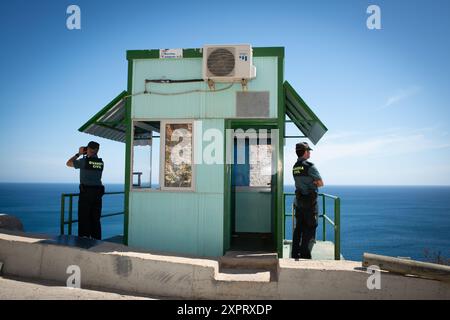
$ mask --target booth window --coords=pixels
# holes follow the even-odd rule
[[[234,167],[232,179],[232,186],[266,187],[271,185],[273,173],[273,165],[272,161],[273,155],[273,149],[270,140],[262,141],[254,139],[243,139],[238,143],[239,139],[235,138],[234,145]]]
[[[132,171],[132,185],[133,189],[154,189],[159,188],[159,171],[160,143],[159,139],[160,123],[159,121],[133,121],[133,134]]]
[[[161,140],[161,182],[161,189],[166,190],[194,190],[193,177],[193,123],[188,121],[162,121]]]
[[[260,187],[266,187],[271,185],[272,175],[272,145],[268,144],[260,144],[256,145],[250,145],[249,151],[250,157],[250,169],[249,186]]]

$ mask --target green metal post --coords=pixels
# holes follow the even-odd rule
[[[323,224],[323,241],[326,241],[326,218],[325,220],[326,212],[326,202],[325,195],[322,195],[322,199],[323,215],[323,220],[322,218]]]
[[[69,212],[68,231],[68,235],[72,235],[72,217],[73,201],[73,197],[74,196],[70,195],[69,200]]]
[[[286,215],[286,212],[284,215],[283,224],[286,225],[286,219],[287,219],[289,215]],[[284,230],[283,233],[283,240],[286,239],[287,239],[286,236],[286,230]],[[287,198],[285,194],[283,192],[283,200],[284,204],[286,202],[286,198]]]
[[[277,147],[278,151],[277,162],[283,164],[284,159],[284,152],[285,120],[285,103],[284,99],[285,95],[283,83],[284,83],[284,47],[273,50],[277,57],[278,99],[277,109],[278,113],[278,140]],[[275,204],[276,212],[275,228],[278,257],[283,257],[283,236],[285,233],[285,204],[283,200],[284,187],[283,178],[284,165],[278,165],[277,168],[276,178],[277,180]]]
[[[63,235],[64,235],[64,231],[65,227],[64,228],[65,212],[65,196],[63,193],[61,196],[61,206],[60,229],[60,234]]]
[[[129,236],[128,232],[129,224],[129,205],[130,191],[132,183],[132,177],[131,173],[132,167],[131,158],[131,154],[133,150],[132,139],[132,96],[131,96],[125,100],[125,110],[126,114],[125,119],[126,130],[125,153],[125,171],[124,210],[124,231],[123,244],[128,245]],[[128,58],[128,53],[127,51],[128,68],[127,94],[131,95],[133,91],[132,83],[133,75],[133,60]]]
[[[335,201],[335,249],[335,260],[340,260],[340,198],[336,198]]]

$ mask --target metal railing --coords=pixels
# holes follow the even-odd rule
[[[61,196],[61,201],[60,224],[60,234],[63,235],[65,234],[65,225],[68,225],[67,232],[68,235],[72,235],[72,223],[78,223],[78,219],[73,220],[73,198],[79,196],[79,193],[66,193],[68,194],[63,193]],[[68,216],[68,220],[65,220],[65,203],[66,198],[69,198]],[[103,214],[100,218],[110,217],[124,214],[124,212],[116,212],[118,213]],[[124,192],[105,192],[104,195],[124,194]]]
[[[334,256],[335,260],[340,260],[340,198],[329,194],[319,193],[317,197],[322,197],[322,214],[319,213],[319,218],[322,218],[323,241],[326,241],[326,224],[327,222],[333,226],[334,230]],[[334,222],[326,213],[326,199],[328,198],[334,200]],[[293,200],[292,209],[291,213],[285,212],[284,222],[286,226],[286,218],[290,216],[292,219],[292,232],[294,231],[295,225],[294,201]],[[295,194],[296,193],[290,192],[284,194],[284,203],[286,206],[286,198],[289,196],[293,196],[295,201]],[[286,239],[286,233],[283,238]]]

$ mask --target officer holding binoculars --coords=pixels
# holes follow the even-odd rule
[[[72,157],[67,161],[66,165],[80,170],[80,192],[78,204],[78,236],[91,238],[101,240],[101,228],[100,219],[102,207],[102,197],[104,193],[104,187],[101,180],[104,164],[101,158],[98,158],[97,154],[100,146],[97,142],[92,141],[85,147],[80,147],[79,152]],[[83,158],[78,159],[82,154]]]

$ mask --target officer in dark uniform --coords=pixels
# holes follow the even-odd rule
[[[104,187],[101,181],[102,173],[104,166],[102,159],[97,157],[100,145],[96,142],[92,141],[85,147],[80,147],[79,152],[67,161],[67,166],[72,167],[76,169],[80,169],[80,192],[78,204],[78,236],[97,239],[101,240],[101,228],[100,219],[102,207],[102,197],[104,193]],[[84,156],[80,159],[78,159],[80,155]]]
[[[315,242],[315,238],[317,225],[318,215],[317,194],[318,188],[323,186],[322,178],[313,163],[306,160],[310,158],[310,151],[312,150],[306,142],[296,144],[296,152],[298,159],[293,168],[293,173],[296,189],[295,209],[296,223],[293,237],[292,258],[296,259],[300,258],[305,259],[311,259],[311,251]]]

